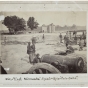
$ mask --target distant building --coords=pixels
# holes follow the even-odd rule
[[[48,33],[51,33],[51,25],[48,25],[48,30],[47,28]]]
[[[55,25],[53,23],[47,26],[45,25],[42,25],[42,32],[47,33],[54,33],[55,31]]]
[[[47,27],[44,23],[42,26],[42,31],[43,33],[47,33],[48,31],[47,32]]]
[[[55,31],[55,26],[52,22],[51,27],[51,32],[54,33]]]

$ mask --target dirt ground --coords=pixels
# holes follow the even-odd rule
[[[27,42],[31,41],[31,38],[35,35],[31,34],[29,35],[2,35],[1,38],[1,44],[2,42],[1,51],[1,58],[3,63],[2,64],[3,68],[4,67],[8,74],[19,74],[25,72],[30,69],[30,67],[33,65],[27,62],[30,60],[28,59],[29,57],[27,53]],[[58,36],[60,35],[56,34],[45,34],[45,38],[46,39],[42,40],[42,34],[35,34],[36,37],[38,37],[38,40],[36,44],[36,53],[39,53],[40,55],[40,57],[45,54],[54,54],[60,51],[65,51],[66,49],[65,45],[63,44],[65,43],[59,43],[59,38]],[[73,56],[77,56],[75,55],[83,57],[84,63],[84,68],[83,73],[86,73],[87,71],[87,51],[85,46],[83,50],[84,51],[79,51],[78,48],[79,50],[79,46],[77,45],[72,45],[75,49],[76,47],[75,53],[69,55]],[[6,36],[6,44],[4,43],[4,39]]]

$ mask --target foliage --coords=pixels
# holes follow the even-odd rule
[[[25,23],[26,24],[25,20],[22,18],[20,18],[16,16],[9,16],[5,17],[5,18],[3,22],[4,25],[7,26],[8,29],[10,33],[17,33],[17,31],[20,31],[25,30],[25,25],[26,27]]]
[[[35,28],[37,28],[39,24],[37,23],[39,22],[36,22],[34,17],[29,17],[28,21],[27,22],[28,27],[32,30]]]

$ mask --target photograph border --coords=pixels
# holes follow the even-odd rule
[[[37,74],[12,74],[4,75],[6,74],[0,75],[0,78],[3,80],[0,80],[0,86],[88,86],[88,71],[87,73],[77,74],[46,74],[48,75],[39,74],[41,75]],[[18,1],[13,2],[9,1],[11,2],[0,2],[0,12],[19,12],[17,11],[22,12],[38,11],[86,11],[87,13],[87,28],[85,29],[88,29],[88,2],[86,1],[80,2],[76,1],[78,2],[73,1],[75,2],[63,2],[53,1],[49,1],[49,3],[46,2],[48,1],[43,2],[39,1],[41,2],[16,2]],[[14,78],[14,80],[6,80],[7,78],[11,78],[10,79]],[[88,70],[88,62],[87,64],[87,72]],[[24,80],[25,77],[28,80]],[[88,57],[87,58],[87,63],[88,61]],[[87,32],[87,36],[88,38],[88,34]],[[1,39],[1,34],[0,37]],[[1,49],[1,45],[0,47]],[[87,54],[88,55],[88,51]],[[87,40],[88,42],[88,39]]]

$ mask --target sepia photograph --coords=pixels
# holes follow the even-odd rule
[[[41,11],[34,11],[36,12],[30,11],[32,12],[0,12],[0,21],[1,45],[1,55],[0,59],[1,69],[1,74],[71,74],[75,73],[73,74],[81,73],[79,74],[87,73],[87,42],[86,38],[87,34],[87,15],[86,11]]]

